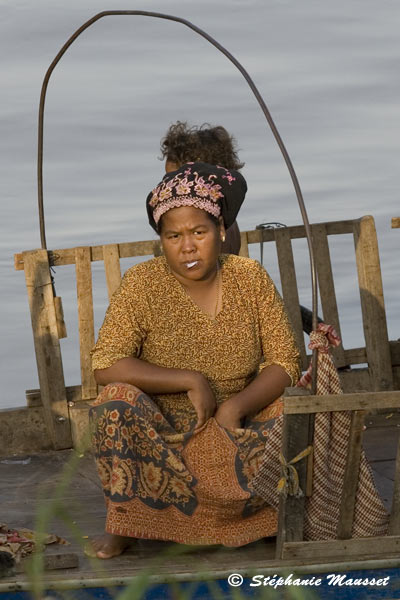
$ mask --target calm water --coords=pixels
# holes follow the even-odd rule
[[[13,271],[13,253],[40,246],[36,201],[36,136],[38,99],[44,73],[62,44],[81,23],[103,9],[144,9],[180,15],[204,29],[226,46],[247,68],[267,102],[291,156],[301,184],[311,222],[375,215],[378,231],[390,338],[399,338],[399,267],[400,230],[390,230],[390,218],[400,214],[398,171],[400,148],[400,37],[400,4],[395,0],[337,0],[334,4],[311,0],[201,1],[98,2],[0,0],[0,121],[2,234],[0,240],[1,298],[1,378],[3,386],[0,407],[24,405],[24,390],[38,385],[23,272]],[[302,221],[288,173],[263,116],[242,77],[233,66],[208,43],[182,25],[143,17],[108,17],[84,33],[64,57],[51,78],[47,99],[45,129],[45,212],[49,248],[152,238],[152,232],[145,219],[144,198],[163,173],[163,164],[158,160],[160,139],[171,122],[178,119],[223,125],[237,137],[250,190],[238,224],[248,229],[265,220],[296,224]],[[345,347],[363,344],[358,308],[352,244],[352,240],[332,244]],[[69,337],[62,342],[66,382],[70,385],[78,382],[77,332],[72,268],[58,268],[56,275],[57,294],[62,295]],[[304,243],[294,244],[300,271],[301,300],[310,306],[309,274]],[[106,305],[104,275],[96,264],[94,274],[99,302],[95,322],[100,325]],[[273,277],[276,273],[276,256],[268,253],[266,263]]]

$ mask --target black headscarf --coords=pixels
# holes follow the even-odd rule
[[[170,209],[182,206],[191,206],[204,210],[217,217],[222,216],[226,228],[233,224],[245,197],[247,186],[245,179],[238,171],[200,162],[191,162],[183,165],[178,169],[165,175],[162,181],[147,195],[146,206],[150,224],[157,233],[158,231],[158,223],[162,215]]]

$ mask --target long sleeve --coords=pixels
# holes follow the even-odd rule
[[[260,370],[271,364],[277,364],[284,368],[292,380],[292,386],[296,383],[300,375],[300,355],[295,340],[294,334],[285,309],[282,299],[273,282],[265,270],[257,263],[255,263],[256,278],[255,285],[255,289],[257,306],[263,355],[264,360],[261,365]]]
[[[112,297],[102,326],[99,332],[97,343],[91,352],[93,370],[108,368],[120,359],[131,356],[139,357],[143,341],[146,335],[147,320],[146,311],[146,299],[143,291],[144,287],[136,269],[130,269],[125,275],[119,288]]]

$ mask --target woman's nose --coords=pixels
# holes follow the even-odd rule
[[[185,236],[185,234],[182,238],[182,251],[185,252],[191,252],[196,249],[195,248],[195,243],[193,237],[194,236],[189,235]]]

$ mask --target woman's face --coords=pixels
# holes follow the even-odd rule
[[[201,281],[206,280],[214,273],[217,266],[217,261],[220,251],[222,238],[225,232],[221,218],[219,225],[215,225],[204,210],[189,206],[184,206],[168,210],[163,216],[160,236],[165,256],[171,271],[181,283],[188,283],[192,281]]]

